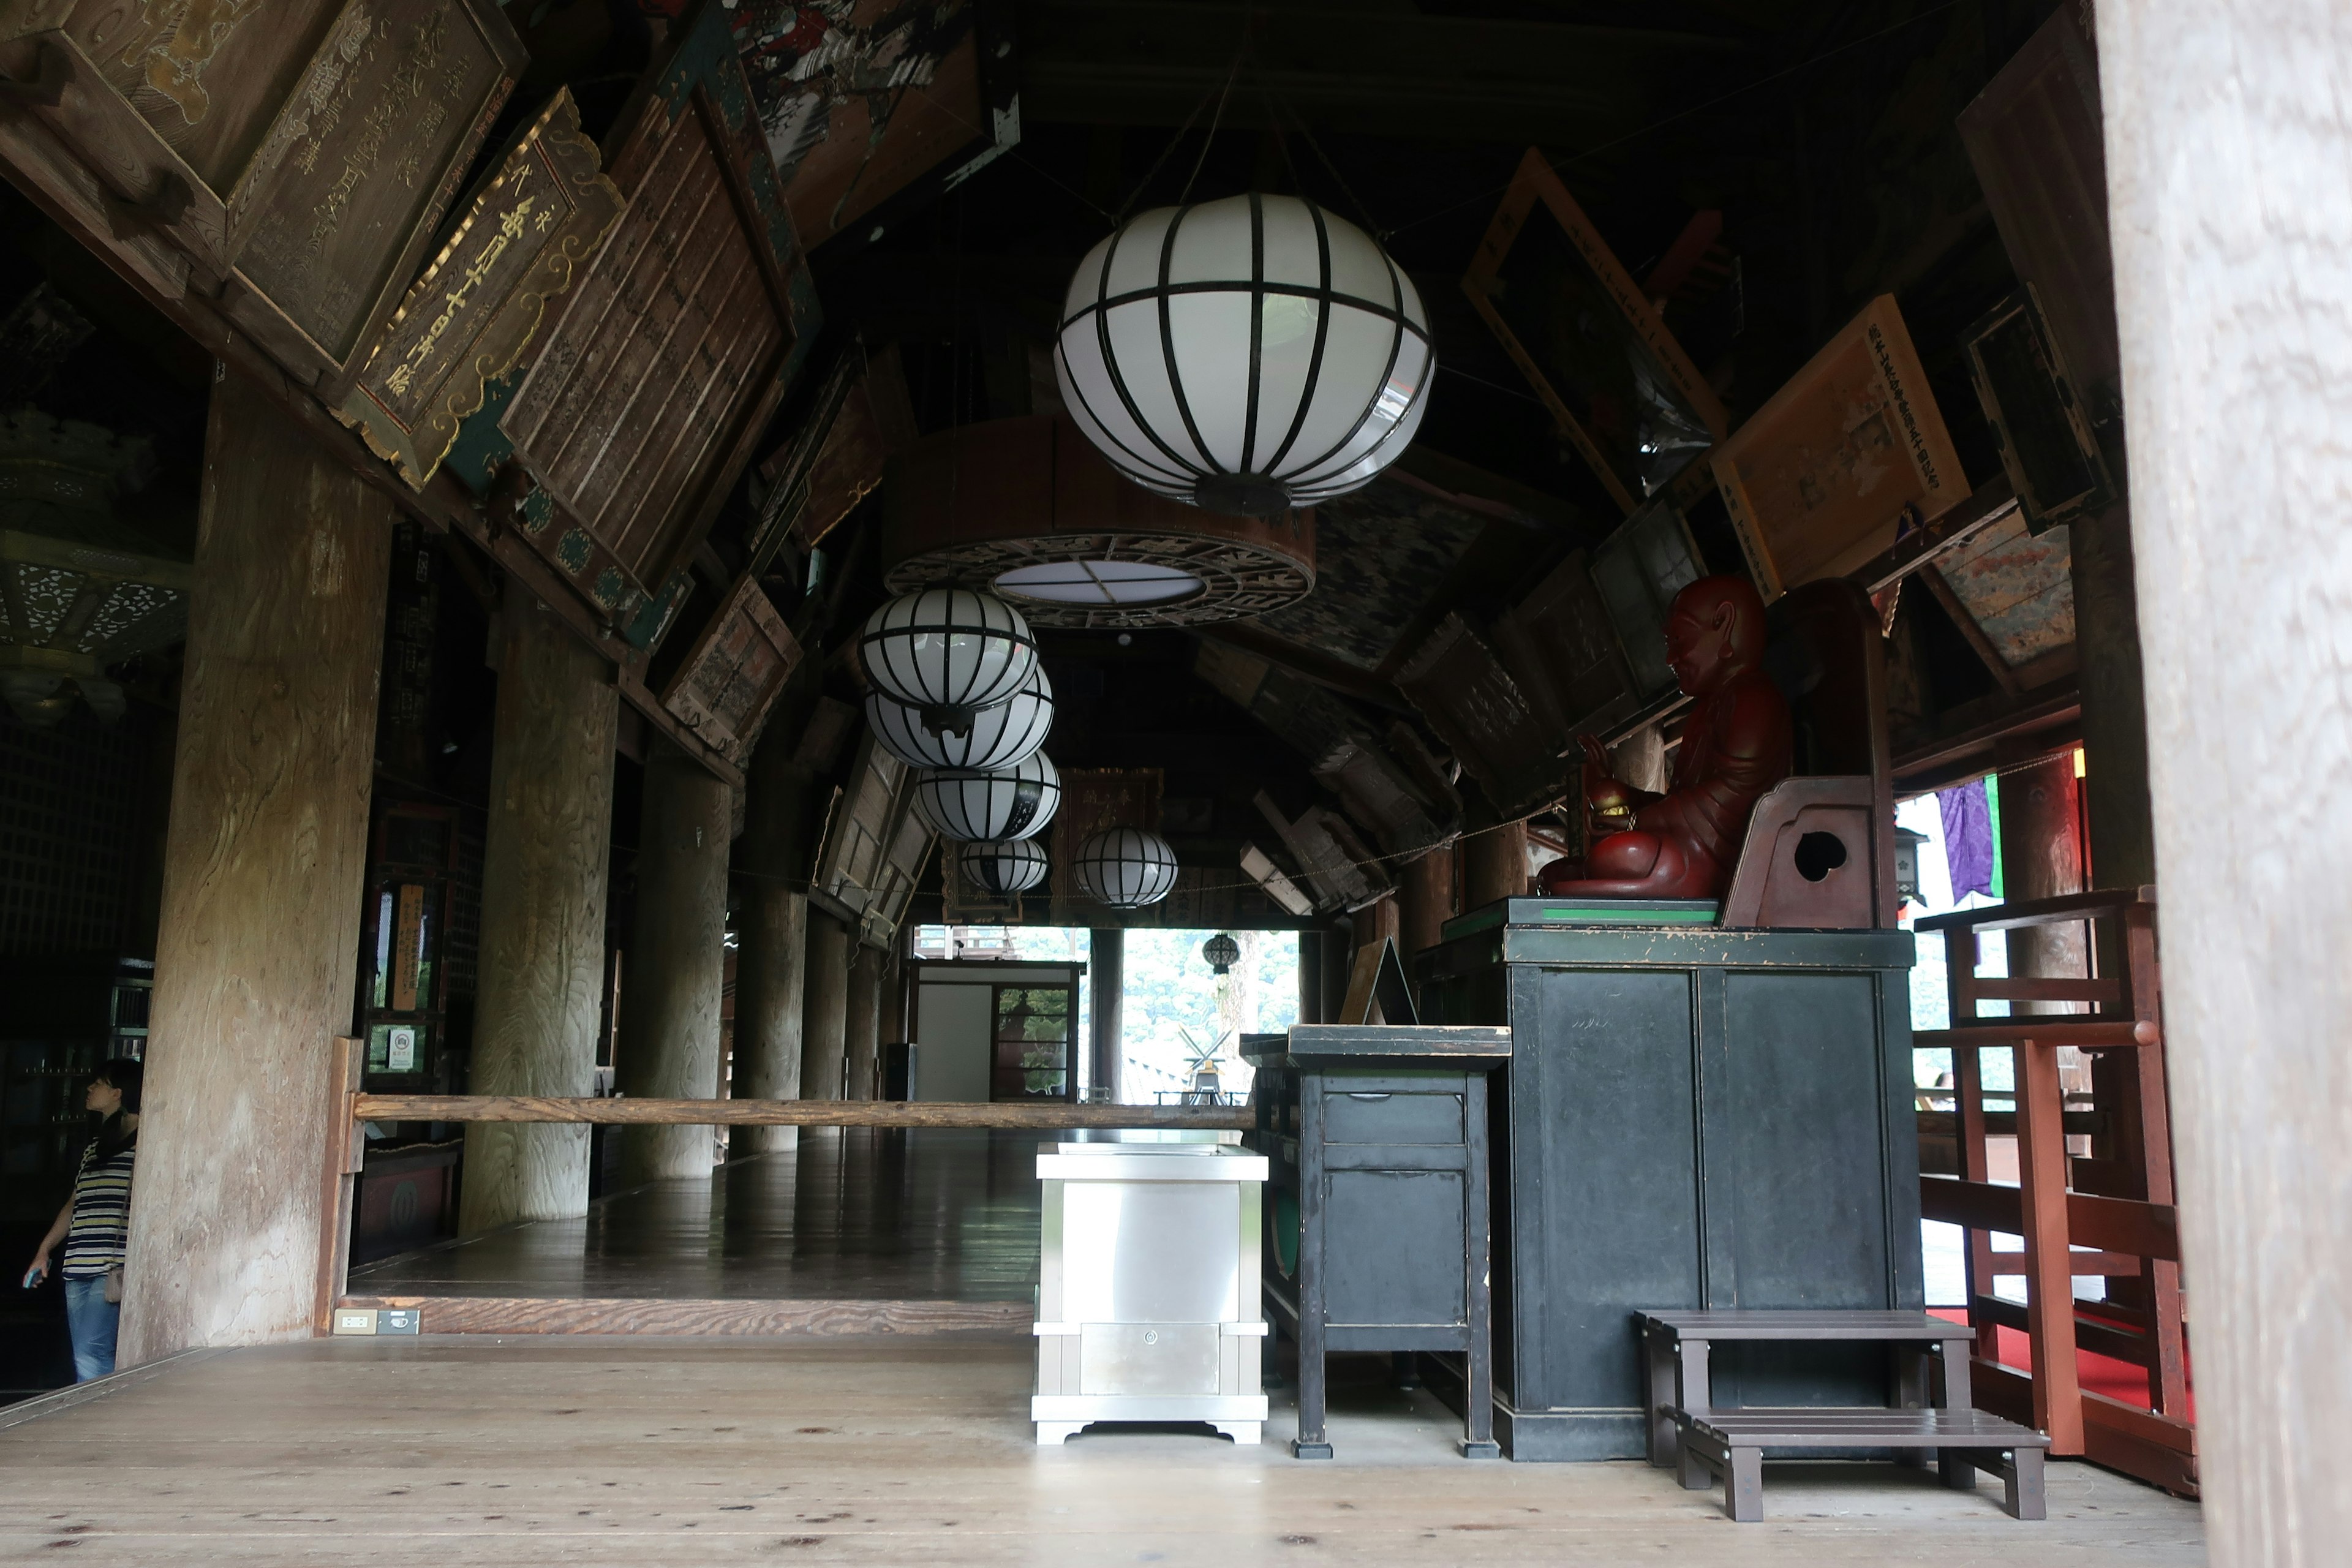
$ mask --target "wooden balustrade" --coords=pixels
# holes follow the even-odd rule
[[[1041,1130],[1100,1129],[1245,1131],[1254,1126],[1254,1111],[1246,1106],[1145,1106],[1080,1102],[1003,1103],[685,1099],[570,1098],[360,1093],[350,1097],[353,1121],[476,1122],[558,1122],[644,1125],[697,1125]]]
[[[2139,888],[2014,903],[1920,920],[1916,929],[1946,939],[1951,1028],[1915,1034],[1915,1047],[1951,1050],[1953,1111],[1935,1114],[1958,1131],[1959,1176],[1922,1176],[1922,1215],[1963,1226],[1969,1323],[1978,1330],[1977,1404],[2048,1433],[2053,1455],[2080,1454],[2181,1493],[2197,1490],[2195,1435],[2188,1417],[2185,1333],[2162,1046],[2153,888]],[[2123,973],[2079,979],[1979,977],[1979,935],[2060,922],[2118,921]],[[2128,1090],[2120,1102],[2072,1111],[2060,1084],[2057,1052],[2063,1047],[2129,1053]],[[2077,1354],[2085,1350],[2146,1368],[2151,1411],[2082,1390]],[[1988,1047],[2014,1052],[2013,1112],[1988,1112],[1979,1053]],[[2019,1142],[2017,1186],[1990,1182],[1987,1136],[2013,1131]],[[2068,1002],[2092,1005],[2094,1014],[1983,1016],[1983,1002]],[[1999,1329],[2023,1330],[2031,1345],[2031,1373],[2000,1364]],[[2072,1291],[2075,1276],[2105,1276],[2112,1300],[2083,1312]],[[2022,1274],[2028,1285],[2022,1307],[1993,1294],[1994,1276]],[[2095,1158],[2068,1159],[2068,1134],[2091,1136]],[[1995,1252],[1993,1234],[2021,1235],[2021,1253]]]

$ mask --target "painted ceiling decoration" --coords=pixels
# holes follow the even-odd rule
[[[871,239],[887,228],[894,197],[919,198],[919,185],[951,189],[1019,141],[1019,110],[1012,88],[1010,35],[997,6],[976,0],[743,0],[731,10],[734,33],[751,81],[761,123],[803,242],[814,247],[840,234]]]

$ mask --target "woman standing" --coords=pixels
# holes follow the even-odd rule
[[[103,1064],[87,1091],[86,1109],[102,1118],[96,1138],[85,1148],[73,1192],[38,1247],[24,1281],[28,1289],[47,1279],[52,1251],[64,1241],[62,1271],[78,1381],[89,1381],[113,1372],[126,1249],[129,1208],[142,1069],[138,1060],[120,1058]]]

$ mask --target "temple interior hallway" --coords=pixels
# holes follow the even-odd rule
[[[188,1355],[105,1395],[0,1428],[0,1561],[51,1560],[56,1546],[81,1564],[715,1563],[789,1561],[919,1563],[1167,1564],[1834,1563],[2166,1568],[2205,1562],[2198,1507],[2077,1462],[2051,1465],[2047,1522],[2010,1521],[1989,1481],[1971,1498],[1895,1466],[1767,1465],[1764,1524],[1733,1526],[1715,1500],[1639,1462],[1533,1466],[1455,1459],[1451,1422],[1427,1394],[1400,1394],[1376,1378],[1385,1358],[1349,1358],[1341,1364],[1375,1376],[1334,1387],[1334,1462],[1288,1458],[1293,1414],[1278,1392],[1264,1446],[1243,1448],[1195,1429],[1095,1429],[1058,1449],[1037,1449],[1025,1418],[1032,1352],[1027,1335],[965,1334],[907,1338],[327,1340]]]
[[[657,1299],[673,1301],[864,1300],[1017,1304],[1026,1313],[1037,1278],[1040,1192],[1033,1158],[1053,1133],[934,1130],[803,1129],[797,1152],[748,1157],[719,1167],[709,1181],[663,1181],[599,1199],[582,1220],[526,1222],[352,1269],[351,1298]]]

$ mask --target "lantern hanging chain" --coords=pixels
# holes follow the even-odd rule
[[[1217,98],[1216,106],[1194,163],[1180,194],[1177,205],[1181,206],[1189,203],[1190,194],[1202,169],[1222,121],[1222,117],[1232,90],[1249,52],[1249,26],[1245,17],[1243,39],[1235,53]]]
[[[1266,107],[1270,127],[1295,186],[1303,192],[1306,187],[1281,129],[1281,118],[1286,112],[1368,231],[1384,249],[1393,230],[1381,226],[1315,137],[1304,115],[1292,103],[1277,95],[1254,60],[1251,72]]]

